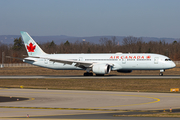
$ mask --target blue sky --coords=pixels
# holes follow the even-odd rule
[[[180,38],[180,6],[180,0],[0,0],[0,35],[20,35],[20,31],[27,31],[31,35],[35,36],[60,35],[64,35],[81,37],[86,36],[97,36],[106,35],[123,36],[148,37],[161,37],[176,38]]]

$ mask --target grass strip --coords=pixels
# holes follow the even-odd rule
[[[31,88],[50,89],[69,90],[85,90],[110,91],[130,91],[149,92],[169,92],[170,90],[170,88],[180,88],[180,79],[69,79],[63,78],[65,79],[0,79],[0,87],[13,88],[20,88],[20,86],[23,86],[23,88]]]

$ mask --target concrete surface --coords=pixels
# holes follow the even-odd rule
[[[21,97],[30,98],[26,101],[4,102],[0,102],[0,119],[8,119],[9,117],[16,118],[26,118],[27,114],[32,118],[45,118],[48,116],[52,117],[55,116],[66,116],[89,114],[89,115],[94,114],[120,113],[129,112],[132,110],[131,112],[139,110],[145,111],[150,110],[156,110],[171,109],[180,108],[180,103],[179,105],[180,98],[180,94],[176,93],[162,93],[128,92],[121,92],[99,91],[86,91],[64,90],[53,90],[31,89],[6,89],[0,88],[0,96],[4,96]]]

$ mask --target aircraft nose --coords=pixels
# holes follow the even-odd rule
[[[177,66],[176,65],[173,61],[172,64],[171,64],[173,68]]]

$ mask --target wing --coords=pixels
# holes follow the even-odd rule
[[[78,61],[73,60],[61,59],[49,59],[49,61],[62,63],[72,65],[74,62],[75,64],[75,66],[83,68],[92,67],[92,66],[94,62]],[[47,59],[48,59],[48,58],[47,57]]]
[[[56,59],[52,58],[40,57],[34,57],[30,56],[32,57],[25,58],[25,60],[29,60],[29,58],[32,62],[33,58],[35,58],[46,59],[53,62],[63,63],[64,65],[67,64],[71,65],[74,63],[76,64],[74,66],[82,68],[89,68],[93,67],[94,64],[98,64],[100,62],[93,62],[79,61],[67,59]],[[114,66],[114,64],[110,63],[106,63],[110,65],[110,66]]]
[[[64,65],[66,64],[73,65],[71,64],[75,63],[75,66],[82,68],[85,68],[92,67],[95,62],[91,62],[81,61],[72,60],[66,59],[55,59],[43,57],[30,56],[32,57],[23,58],[26,60],[30,61],[34,61],[35,63],[36,59],[36,58],[45,59],[46,59],[53,62],[63,63]]]
[[[62,59],[49,59],[50,61],[62,63],[72,65],[74,63],[76,63],[75,66],[83,68],[90,68],[94,66],[92,65],[99,64],[99,62],[93,62],[79,61],[72,60]],[[106,63],[110,65],[110,66],[114,66],[114,64],[110,63]]]

